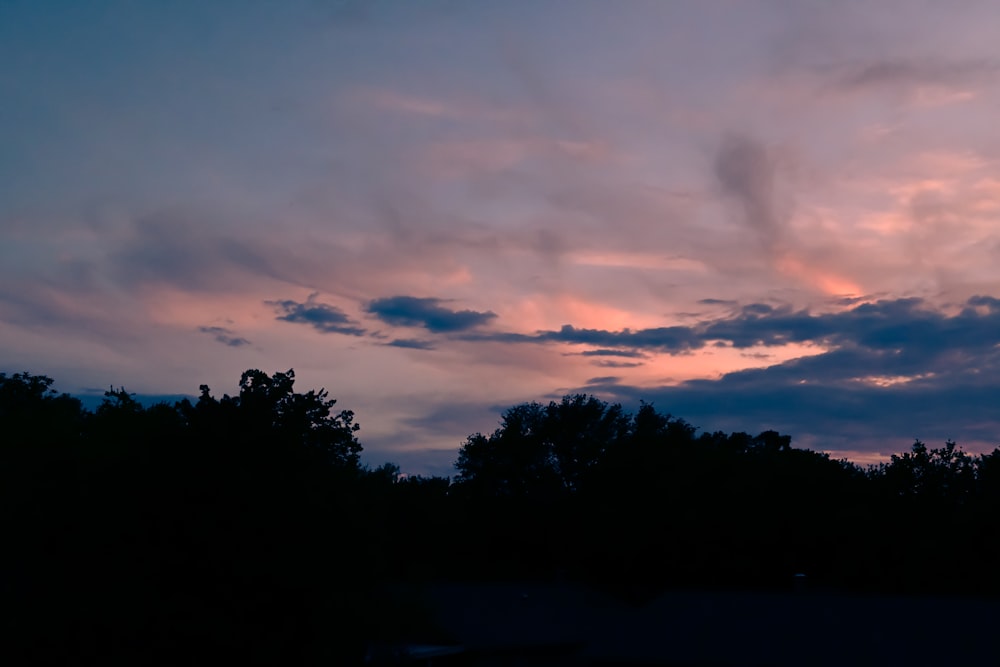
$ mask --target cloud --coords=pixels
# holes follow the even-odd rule
[[[634,331],[627,329],[616,331],[577,328],[568,324],[555,331],[541,331],[531,334],[499,332],[462,334],[456,338],[468,341],[493,341],[511,343],[561,343],[593,345],[628,348],[640,348],[671,353],[687,352],[704,346],[704,341],[700,340],[697,331],[691,327],[680,326],[653,328]]]
[[[610,360],[603,359],[592,362],[592,365],[605,368],[636,368],[644,365],[644,362],[629,362]]]
[[[597,356],[602,357],[608,356],[630,358],[645,358],[646,355],[636,350],[629,350],[609,349],[601,348],[601,349],[582,351],[584,352],[578,353],[582,356],[589,357]]]
[[[897,452],[917,438],[942,441],[949,438],[975,443],[982,448],[995,447],[1000,423],[985,388],[995,394],[1000,385],[994,382],[988,387],[948,384],[915,388],[902,385],[883,387],[863,385],[833,386],[818,384],[792,385],[768,378],[766,372],[755,387],[723,380],[673,388],[648,389],[611,387],[617,394],[653,400],[699,425],[710,429],[745,430],[776,428],[813,443],[813,448]]]
[[[743,219],[756,235],[763,249],[769,253],[776,252],[785,232],[786,218],[779,212],[775,199],[775,161],[763,145],[745,136],[731,135],[724,140],[715,157],[713,167],[715,176],[724,194],[737,202],[742,210]]]
[[[482,312],[467,310],[455,311],[439,305],[447,301],[437,298],[424,298],[408,296],[394,296],[372,300],[368,305],[367,311],[386,323],[397,326],[422,327],[434,333],[442,333],[464,331],[484,324],[496,318],[496,314],[490,311]]]
[[[200,332],[212,335],[216,341],[230,347],[241,347],[250,344],[250,341],[243,337],[235,336],[233,332],[227,328],[215,326],[202,326],[198,328]]]
[[[681,355],[714,344],[742,349],[758,347],[780,347],[790,344],[816,344],[830,349],[827,353],[794,362],[802,364],[830,363],[827,374],[861,374],[908,375],[933,366],[933,372],[945,372],[976,363],[985,355],[996,354],[1000,340],[1000,299],[986,296],[974,296],[961,305],[959,312],[951,314],[935,309],[920,298],[904,298],[859,304],[847,310],[830,313],[813,313],[808,310],[759,303],[747,304],[731,317],[705,321],[691,325],[615,331],[576,328],[567,324],[557,331],[539,331],[532,334],[501,332],[471,333],[456,336],[459,340],[541,344],[560,343],[603,346],[588,356],[603,356],[600,352],[610,349],[626,349],[642,357],[642,350]]]
[[[801,439],[807,447],[830,450],[892,452],[905,448],[914,437],[930,440],[959,439],[981,449],[995,446],[1000,429],[994,398],[1000,391],[1000,299],[976,295],[950,312],[933,309],[920,299],[896,299],[861,305],[839,313],[816,314],[785,309],[745,308],[740,316],[702,328],[703,337],[719,336],[741,345],[779,345],[784,341],[823,341],[827,351],[763,367],[730,372],[717,379],[690,380],[674,386],[639,387],[612,380],[589,379],[583,388],[632,404],[649,399],[706,429],[745,430],[777,428]]]
[[[418,416],[407,417],[400,421],[406,425],[426,433],[435,434],[445,431],[457,434],[459,440],[472,433],[494,427],[499,422],[500,413],[509,406],[502,406],[490,401],[476,402],[456,399],[433,406],[425,406],[425,410]]]
[[[948,86],[965,84],[970,82],[994,78],[1000,71],[1000,62],[980,59],[956,60],[930,59],[919,60],[902,58],[871,61],[843,66],[837,80],[840,87],[847,89],[864,89],[884,87]]]
[[[131,219],[117,229],[104,229],[105,222],[96,222],[95,233],[111,237],[113,245],[104,264],[107,272],[114,282],[124,286],[157,284],[170,285],[193,291],[204,291],[237,285],[245,281],[248,275],[278,277],[283,273],[275,262],[282,255],[260,239],[254,239],[247,229],[238,237],[221,231],[231,222],[223,215],[192,207],[159,210]]]
[[[964,378],[942,378],[885,385],[862,382],[846,382],[826,378],[819,372],[809,374],[792,372],[787,363],[768,368],[728,374],[717,380],[698,380],[667,387],[640,387],[614,383],[602,385],[589,384],[584,388],[635,406],[639,400],[651,401],[707,430],[738,430],[755,431],[773,428],[791,434],[801,445],[815,449],[891,453],[903,450],[916,438],[932,441],[941,441],[951,438],[979,449],[989,449],[997,444],[1000,423],[993,398],[1000,390],[1000,383],[994,377],[981,384],[968,375]],[[994,374],[998,367],[994,360],[991,364]]]
[[[577,344],[607,345],[655,349],[672,352],[683,352],[702,347],[704,343],[698,339],[697,333],[693,328],[680,326],[651,328],[634,331],[627,329],[616,332],[593,329],[576,328],[570,325],[564,325],[559,331],[547,332],[541,335],[547,340]]]
[[[427,350],[434,350],[435,348],[434,344],[430,341],[415,339],[395,339],[385,344],[388,346],[397,347],[406,349]]]
[[[617,385],[622,378],[617,376],[601,376],[588,379],[585,384],[588,385]]]
[[[275,319],[282,321],[306,324],[323,333],[336,333],[357,336],[365,335],[366,330],[360,327],[338,308],[327,304],[316,302],[317,293],[310,295],[305,303],[300,303],[293,300],[265,301],[266,304],[275,307],[280,314]]]
[[[967,301],[967,305],[974,308],[979,307],[985,307],[990,312],[1000,311],[1000,299],[984,295],[977,295],[970,297]]]

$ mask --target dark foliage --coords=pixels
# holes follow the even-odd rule
[[[338,652],[361,651],[357,642],[337,640],[357,636],[363,627],[372,558],[362,518],[349,510],[363,475],[351,412],[334,413],[325,392],[295,393],[291,371],[270,376],[255,370],[242,375],[239,395],[215,399],[204,385],[199,400],[143,407],[124,389],[112,389],[94,413],[84,411],[77,400],[50,392],[51,379],[27,374],[0,375],[0,428],[2,432],[2,518],[7,547],[2,554],[7,618],[15,618],[6,647],[20,646],[42,662],[80,663],[95,660],[135,664],[304,663],[333,659]]]
[[[881,466],[865,468],[792,446],[789,435],[706,432],[644,403],[634,415],[589,395],[573,395],[547,405],[529,402],[506,409],[494,433],[470,435],[458,453],[456,480],[407,476],[390,463],[371,470],[361,466],[353,412],[337,410],[325,391],[295,392],[293,374],[249,370],[240,378],[238,395],[217,398],[203,385],[197,400],[145,407],[124,389],[111,389],[95,412],[84,410],[77,399],[53,391],[50,377],[0,373],[0,511],[5,547],[0,553],[7,651],[27,650],[32,662],[130,664],[351,664],[359,662],[366,644],[434,634],[418,608],[384,592],[403,582],[573,578],[641,601],[669,587],[785,589],[801,573],[815,586],[854,591],[998,594],[1000,582],[994,563],[1000,554],[1000,450],[974,457],[950,441],[938,449],[919,443]]]

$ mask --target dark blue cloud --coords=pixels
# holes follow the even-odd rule
[[[424,350],[432,350],[436,348],[432,342],[418,339],[394,339],[384,345],[408,349]]]
[[[533,334],[509,333],[505,332],[471,333],[460,336],[460,340],[477,341],[490,341],[512,343],[561,343],[595,345],[609,348],[638,348],[671,353],[687,352],[704,346],[704,341],[700,340],[697,331],[690,327],[681,326],[646,329],[635,331],[626,328],[618,332],[595,329],[580,329],[567,324],[557,331],[540,331]]]
[[[978,296],[969,299],[959,314],[951,315],[931,308],[920,299],[912,298],[864,303],[842,312],[814,314],[807,309],[799,310],[762,304],[748,304],[732,317],[706,321],[694,325],[613,331],[594,329],[579,329],[567,324],[557,331],[539,331],[532,334],[500,332],[469,333],[458,336],[463,340],[483,340],[512,343],[563,343],[602,346],[598,349],[580,353],[589,356],[612,356],[606,350],[627,351],[616,356],[641,356],[643,350],[675,354],[693,351],[709,345],[731,346],[737,348],[778,347],[791,343],[813,343],[835,348],[858,347],[891,355],[900,363],[917,354],[921,360],[940,357],[946,350],[959,349],[967,353],[984,353],[1000,342],[1000,300]]]
[[[617,376],[601,376],[590,378],[584,383],[589,386],[592,385],[616,385],[622,379]]]
[[[314,294],[308,297],[306,302],[300,303],[292,300],[268,301],[264,302],[274,307],[280,314],[275,319],[282,321],[306,324],[323,333],[337,333],[349,335],[360,336],[365,334],[365,330],[352,321],[346,314],[337,307],[317,302]]]
[[[421,327],[435,333],[446,333],[464,331],[487,323],[497,317],[495,313],[489,311],[483,312],[468,310],[455,311],[441,305],[445,300],[437,298],[426,298],[407,296],[394,296],[372,300],[368,305],[367,311],[386,323],[397,326]]]
[[[814,342],[836,347],[857,345],[875,350],[920,351],[925,354],[936,354],[943,349],[958,347],[965,349],[986,349],[1000,341],[1000,308],[995,306],[991,297],[973,297],[956,316],[933,309],[920,299],[910,298],[864,303],[846,311],[815,315],[806,310],[796,311],[786,308],[745,307],[738,316],[701,325],[699,335],[704,340],[720,340],[728,342],[735,347],[778,346],[788,343]]]
[[[643,366],[644,362],[629,362],[606,359],[600,359],[592,362],[592,365],[600,367],[611,368],[631,368]]]
[[[729,374],[718,380],[699,380],[666,387],[635,387],[617,383],[587,384],[582,389],[634,407],[642,400],[655,403],[662,410],[676,415],[705,430],[745,431],[756,432],[772,428],[791,435],[801,444],[814,449],[890,453],[903,451],[917,438],[930,442],[953,439],[961,443],[984,443],[987,448],[1000,444],[1000,416],[997,412],[995,396],[1000,395],[1000,381],[993,380],[983,383],[955,379],[914,381],[886,386],[860,382],[830,382],[819,376],[797,381],[783,364],[772,368]]]
[[[1000,311],[1000,299],[983,295],[976,295],[967,300],[967,305],[971,307],[985,307],[992,311]]]
[[[644,358],[648,356],[641,352],[634,350],[624,350],[600,348],[602,349],[589,350],[578,353],[582,356],[591,357],[612,357],[635,358]]]
[[[706,328],[706,335],[719,335],[724,329],[729,340],[749,341],[820,340],[832,347],[828,351],[763,368],[732,372],[716,380],[695,380],[668,387],[633,387],[614,382],[588,382],[584,388],[632,405],[649,400],[707,430],[755,430],[775,428],[797,437],[808,447],[832,450],[892,452],[904,450],[915,437],[934,442],[952,439],[992,446],[1000,442],[1000,418],[995,397],[1000,396],[1000,300],[980,296],[969,299],[957,315],[928,309],[919,299],[902,299],[860,305],[846,312],[818,315],[777,310],[764,315],[741,316]]]
[[[199,331],[213,336],[216,341],[230,347],[239,347],[250,344],[250,341],[245,338],[237,336],[230,330],[224,327],[212,326],[202,326],[198,328]]]

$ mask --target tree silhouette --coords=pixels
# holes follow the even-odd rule
[[[942,448],[929,448],[918,439],[911,447],[911,451],[892,456],[889,464],[883,464],[881,472],[884,482],[892,492],[901,497],[932,501],[936,504],[942,503],[952,506],[964,504],[975,494],[976,467],[974,459],[949,439]]]
[[[407,475],[393,464],[362,468],[354,413],[336,410],[325,389],[297,393],[293,370],[270,374],[251,368],[240,377],[238,393],[218,398],[203,384],[196,399],[145,406],[123,388],[111,388],[93,413],[69,396],[53,391],[50,377],[26,373],[0,374],[0,519],[6,542],[0,553],[0,590],[16,643],[33,647],[41,662],[66,662],[90,656],[108,662],[217,664],[224,660],[358,664],[364,639],[393,640],[429,630],[412,616],[419,606],[390,604],[382,592],[399,582],[570,577],[641,602],[668,586],[781,588],[800,572],[819,585],[862,591],[1000,593],[1000,576],[993,564],[1000,551],[1000,450],[974,457],[950,441],[935,449],[918,442],[888,463],[868,469],[796,446],[780,432],[704,432],[643,402],[634,415],[592,396],[573,394],[547,404],[525,402],[505,410],[494,433],[469,435],[458,454],[456,481]]]
[[[537,403],[525,403],[510,408],[503,413],[500,427],[488,437],[478,433],[471,435],[460,449],[456,467],[459,473],[456,481],[477,494],[500,497],[529,497],[550,493],[558,486],[558,478],[551,451],[547,446],[540,431],[545,412],[544,407]]]
[[[619,405],[610,405],[593,396],[578,394],[564,397],[560,403],[552,402],[545,406],[534,402],[521,404],[508,409],[503,414],[500,427],[488,437],[478,433],[469,437],[460,450],[456,466],[459,472],[457,482],[487,495],[521,497],[553,497],[562,493],[580,491],[591,475],[603,462],[606,455],[628,436],[631,428],[630,417]]]

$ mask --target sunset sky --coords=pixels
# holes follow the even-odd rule
[[[0,371],[49,374],[60,391],[97,397],[112,384],[146,396],[235,392],[242,370],[295,371],[299,390],[325,387],[341,408],[355,410],[368,463],[397,462],[408,472],[447,474],[464,437],[496,428],[501,410],[517,403],[585,391],[634,409],[642,399],[705,430],[782,430],[797,444],[866,463],[908,448],[916,437],[937,446],[949,437],[975,453],[1000,443],[1000,3],[988,1],[843,0],[516,1],[2,0],[0,12]]]

